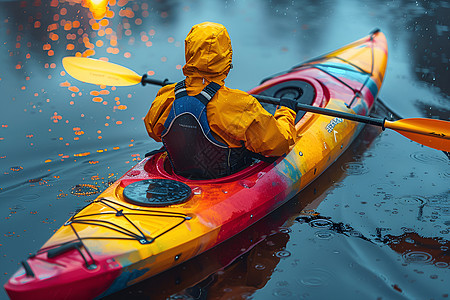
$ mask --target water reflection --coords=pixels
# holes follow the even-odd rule
[[[414,71],[420,81],[421,80],[439,88],[445,95],[450,96],[450,74],[449,70],[450,60],[449,50],[450,43],[448,38],[449,34],[449,23],[450,7],[447,1],[428,1],[422,0],[417,2],[424,9],[424,13],[416,16],[409,21],[408,28],[411,33],[410,51],[415,62]],[[447,108],[447,119],[450,119]],[[418,104],[424,104],[422,101]],[[446,102],[449,106],[450,102]]]
[[[313,228],[317,228],[322,230],[317,231],[319,238],[330,238],[333,233],[338,234],[342,234],[348,237],[358,238],[371,243],[383,243],[402,256],[405,263],[414,263],[433,264],[439,268],[445,268],[449,266],[450,262],[450,241],[440,237],[425,237],[421,236],[412,229],[407,228],[403,228],[404,233],[397,236],[385,233],[391,229],[385,228],[376,228],[375,238],[367,237],[355,230],[351,225],[332,221],[330,217],[317,215],[313,216],[305,216],[297,217],[296,221],[302,224],[307,224]],[[328,232],[323,231],[325,228]]]
[[[275,1],[267,1],[264,6],[267,22],[265,30],[269,34],[276,35],[278,40],[295,37],[296,43],[305,49],[306,54],[309,58],[317,56],[317,53],[313,53],[312,49],[316,49],[327,38],[323,33],[329,29],[327,20],[332,17],[338,3],[336,2],[324,0],[316,1],[300,1],[279,0]],[[284,48],[283,51],[288,51],[292,49]]]
[[[16,58],[5,61],[9,63],[16,63],[16,69],[23,69],[22,74],[26,73],[27,68],[29,63],[41,62],[41,66],[45,67],[44,63],[47,62],[55,61],[52,57],[58,52],[66,50],[79,50],[83,49],[82,44],[75,42],[77,38],[90,33],[89,18],[85,9],[76,10],[68,5],[61,5],[57,2],[53,1],[38,1],[32,2],[28,1],[14,2],[1,3],[2,15],[5,19],[6,34],[9,38],[10,52],[10,56]],[[16,72],[10,75],[17,75],[21,73]]]
[[[450,241],[447,240],[441,237],[424,237],[409,229],[404,229],[405,233],[399,236],[387,235],[379,238],[393,250],[401,255],[405,263],[432,264],[439,268],[447,268],[450,263]]]
[[[389,46],[397,46],[397,42],[402,38],[406,39],[407,52],[402,54],[407,60],[411,59],[410,65],[412,73],[416,75],[418,80],[428,83],[437,88],[446,96],[450,96],[450,89],[448,84],[450,77],[448,70],[449,64],[449,41],[448,39],[450,22],[448,17],[450,13],[450,7],[446,1],[434,1],[420,0],[416,1],[400,0],[379,2],[370,1],[364,2],[370,8],[369,13],[373,13],[382,18],[382,26],[389,28],[389,33],[394,39],[395,44]],[[448,101],[444,104],[448,105]]]
[[[133,32],[130,27],[144,28],[145,32],[156,25],[175,22],[177,9],[170,1],[156,1],[150,5],[149,4],[125,0],[118,1],[96,0],[82,1],[73,0],[59,1],[40,1],[2,2],[1,7],[2,16],[5,17],[6,35],[9,39],[10,56],[20,60],[5,60],[25,72],[28,60],[33,62],[52,61],[59,61],[62,56],[71,55],[93,56],[98,49],[103,54],[102,48],[106,49],[108,54],[118,54],[117,49],[118,40],[123,39],[130,41],[141,39],[142,32]]]

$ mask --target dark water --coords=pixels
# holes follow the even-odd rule
[[[111,14],[98,30],[89,10],[75,1],[0,1],[1,70],[0,77],[1,105],[0,118],[0,282],[5,283],[28,254],[35,252],[68,217],[135,164],[147,151],[159,147],[146,134],[142,119],[157,91],[157,87],[140,87],[103,88],[78,82],[63,72],[61,58],[79,53],[98,58],[104,57],[142,73],[150,71],[154,78],[179,80],[184,59],[183,40],[192,25],[207,20],[223,23],[231,34],[234,51],[234,67],[227,80],[227,86],[247,90],[257,85],[262,78],[362,37],[377,26],[386,34],[389,46],[388,66],[380,97],[394,112],[404,117],[429,117],[450,120],[449,29],[450,5],[445,1],[130,1],[111,1]],[[318,299],[331,298],[436,299],[449,298],[450,161],[444,153],[414,143],[394,132],[366,128],[358,141],[325,173],[289,203],[240,235],[221,246],[177,268],[115,296],[188,298]],[[77,193],[83,185],[84,196]],[[2,289],[0,298],[8,297]]]

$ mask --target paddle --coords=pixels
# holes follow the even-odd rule
[[[297,103],[297,110],[299,110],[336,117],[354,121],[378,126],[391,129],[412,140],[421,144],[435,149],[450,152],[450,122],[441,120],[421,118],[415,118],[403,119],[396,121],[389,121],[382,119],[363,116],[313,106],[300,103]],[[141,83],[142,85],[149,84],[153,84],[163,86],[169,84],[167,79],[162,81],[148,78],[147,74],[140,76],[135,72],[125,67],[113,63],[89,58],[79,57],[65,57],[62,61],[64,67],[68,74],[81,81],[100,85],[119,86],[129,86]],[[280,99],[261,95],[252,95],[261,102],[278,105],[280,104]]]

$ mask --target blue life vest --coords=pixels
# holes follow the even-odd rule
[[[206,107],[208,103],[222,86],[214,82],[209,83],[198,95],[193,96],[189,96],[186,91],[185,81],[184,80],[176,84],[175,91],[175,99],[169,114],[164,124],[165,129],[162,133],[161,137],[168,154],[171,163],[175,173],[189,178],[200,179],[207,179],[223,177],[237,171],[250,164],[252,159],[245,147],[237,148],[230,148],[224,143],[216,139],[213,135],[207,119],[207,111]]]

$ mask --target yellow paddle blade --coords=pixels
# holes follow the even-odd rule
[[[386,121],[384,125],[386,127],[394,130],[408,138],[423,145],[439,150],[450,152],[450,122],[441,120],[418,118],[410,118],[396,121]]]
[[[128,68],[112,63],[96,59],[81,57],[64,57],[62,61],[64,67],[68,74],[78,80],[85,82],[99,85],[118,86],[129,86],[137,84],[141,82],[141,76]]]

